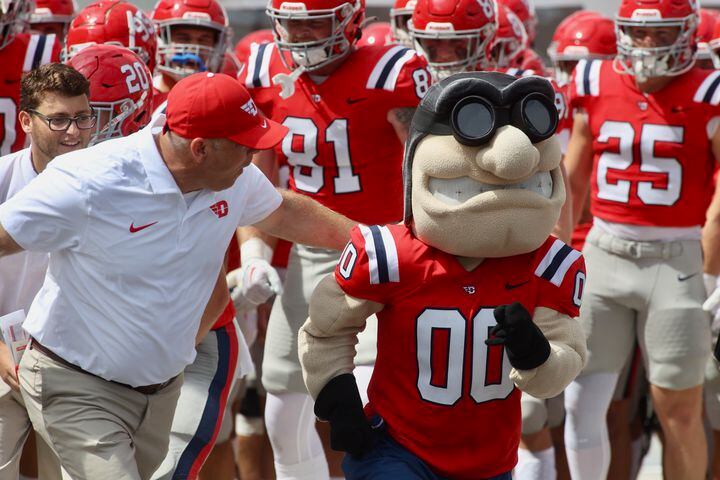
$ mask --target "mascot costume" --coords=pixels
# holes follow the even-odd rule
[[[330,423],[332,448],[349,452],[343,465],[348,479],[508,479],[516,462],[521,425],[520,390],[544,399],[557,395],[580,373],[586,358],[585,337],[577,319],[585,277],[582,255],[550,235],[566,198],[560,169],[561,149],[554,135],[558,120],[551,83],[539,77],[518,78],[497,72],[477,72],[454,75],[431,87],[414,115],[405,153],[405,224],[355,227],[334,274],[324,278],[315,291],[310,304],[310,317],[299,333],[299,352],[308,391],[316,399],[315,414]],[[356,336],[372,313],[378,317],[377,358],[364,411],[352,373]]]

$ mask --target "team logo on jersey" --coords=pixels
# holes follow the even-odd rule
[[[249,114],[253,116],[257,116],[258,110],[253,100],[249,99],[241,108],[242,110]]]
[[[221,218],[227,215],[229,211],[229,207],[227,202],[224,200],[222,200],[210,206],[210,208],[215,215],[219,218]]]
[[[471,295],[476,293],[476,289],[475,286],[471,285],[465,285],[467,286],[463,286],[463,290],[468,294]]]

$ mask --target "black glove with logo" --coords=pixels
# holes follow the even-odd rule
[[[349,453],[355,456],[361,456],[370,451],[377,441],[377,434],[371,427],[365,416],[362,403],[354,376],[350,374],[342,374],[329,381],[321,391],[315,402],[314,412],[319,419],[329,421],[331,429],[330,440],[331,447],[335,450]]]
[[[543,364],[548,358],[551,351],[549,342],[538,327],[533,321],[528,311],[518,301],[508,305],[504,305],[494,308],[494,315],[498,324],[490,331],[491,337],[484,342],[488,345],[504,345],[511,365],[518,370],[531,370]]]

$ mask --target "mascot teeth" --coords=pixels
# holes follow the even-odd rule
[[[520,189],[529,190],[538,194],[545,198],[551,198],[553,190],[553,184],[552,177],[550,172],[538,172],[525,181],[513,184],[504,185],[490,184],[477,181],[467,176],[453,179],[448,179],[430,178],[429,183],[429,190],[435,198],[449,205],[457,205],[461,204],[475,196],[490,191],[512,189]]]

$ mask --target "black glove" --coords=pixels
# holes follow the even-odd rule
[[[330,438],[330,445],[334,450],[347,452],[355,456],[362,456],[373,448],[377,440],[377,434],[374,432],[364,414],[362,403],[354,376],[350,374],[342,374],[329,381],[321,391],[315,402],[314,412],[319,419],[329,421],[331,429]]]
[[[533,321],[528,311],[519,302],[515,302],[510,305],[502,305],[494,309],[494,315],[498,324],[490,331],[490,337],[484,342],[488,345],[495,345],[504,344],[511,365],[518,370],[530,370],[543,364],[548,358],[551,351],[549,343],[541,331]]]

